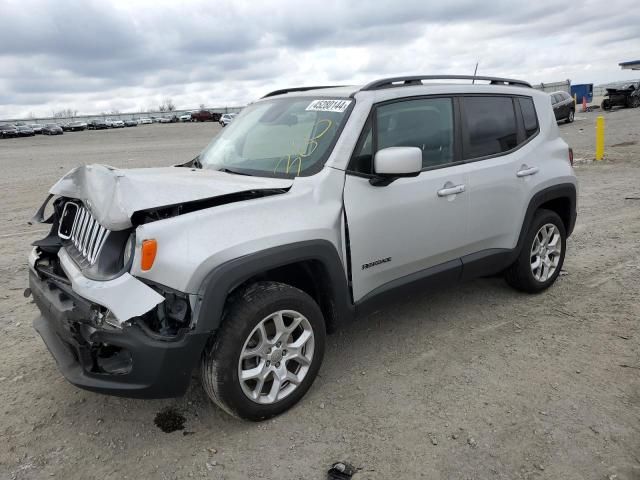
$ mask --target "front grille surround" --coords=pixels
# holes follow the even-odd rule
[[[73,202],[67,202],[64,207],[62,217],[66,219],[68,209],[77,209],[70,232],[66,236],[62,231],[62,224],[60,225],[58,235],[63,239],[72,244],[85,262],[90,266],[94,265],[111,231],[101,225],[84,205]]]

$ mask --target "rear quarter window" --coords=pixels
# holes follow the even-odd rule
[[[536,112],[532,98],[526,97],[519,97],[518,100],[522,114],[524,130],[525,130],[525,136],[527,139],[533,136],[537,133],[538,129],[538,122]]]

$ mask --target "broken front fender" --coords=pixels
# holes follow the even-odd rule
[[[115,279],[106,281],[96,281],[86,278],[63,247],[58,252],[61,267],[71,282],[73,291],[82,297],[90,301],[109,309],[116,319],[119,325],[134,317],[140,316],[151,310],[157,305],[164,301],[164,297],[148,286],[128,273],[123,274]]]

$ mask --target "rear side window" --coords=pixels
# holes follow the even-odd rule
[[[518,100],[521,110],[522,114],[525,133],[526,138],[529,138],[536,134],[538,130],[538,124],[537,117],[533,101],[531,98],[520,97]]]
[[[463,154],[465,159],[477,158],[506,152],[516,147],[518,143],[517,134],[517,126],[513,102],[510,97],[488,96],[464,97],[464,115],[465,135],[466,139]]]

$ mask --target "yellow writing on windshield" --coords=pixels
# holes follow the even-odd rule
[[[302,168],[303,159],[312,155],[316,150],[318,146],[318,140],[322,138],[329,130],[333,124],[332,120],[328,119],[324,119],[317,122],[311,131],[316,131],[321,130],[317,134],[307,140],[296,153],[295,142],[292,141],[292,149],[294,153],[289,154],[279,159],[274,169],[275,174],[282,163],[282,162],[286,161],[285,173],[289,174],[293,170],[297,167],[297,171],[296,175],[299,176]]]

